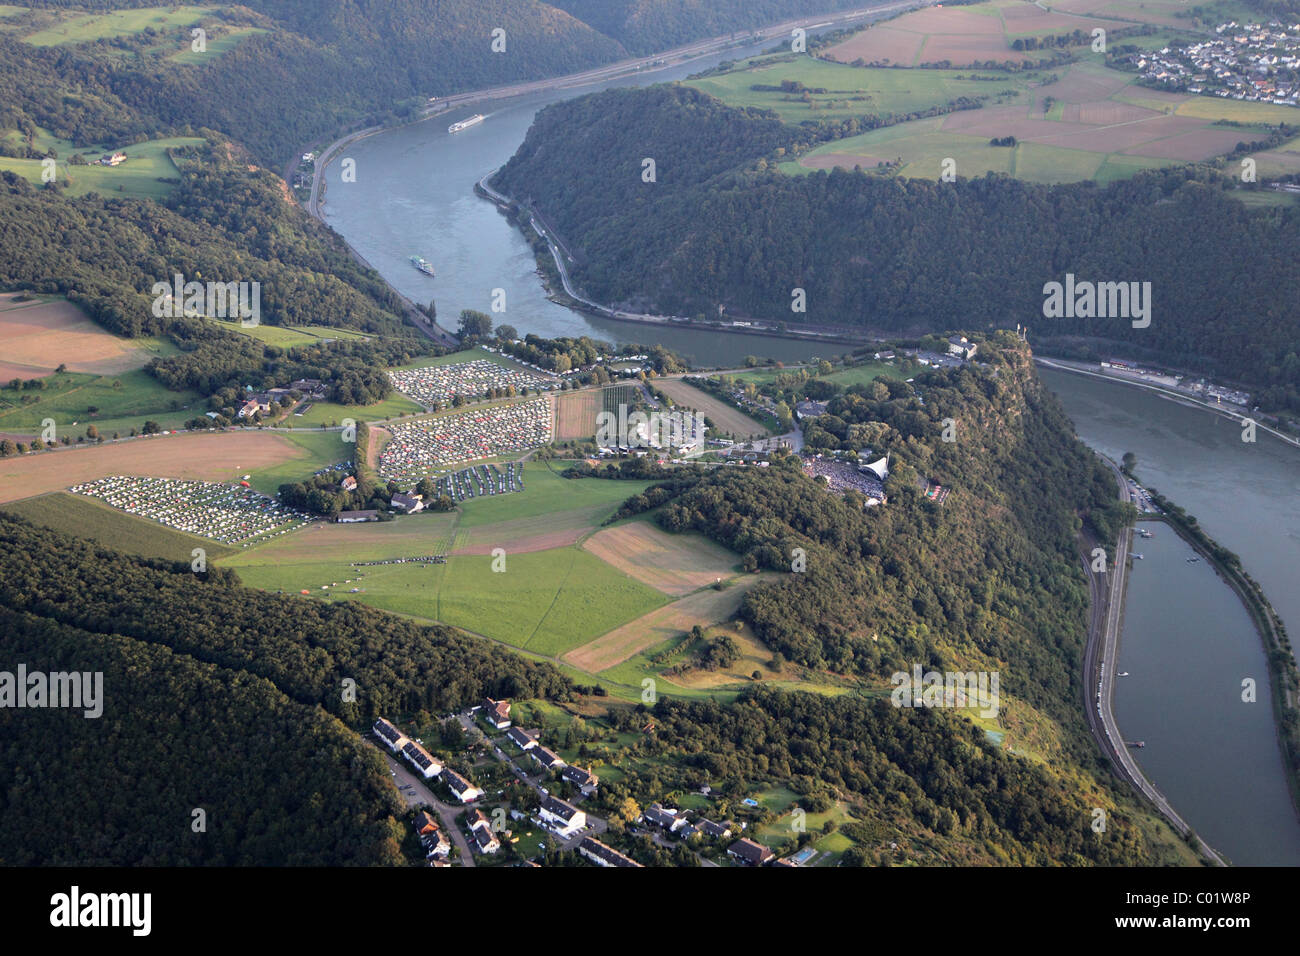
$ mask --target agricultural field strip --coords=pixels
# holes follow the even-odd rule
[[[0,460],[0,503],[67,489],[70,485],[88,482],[111,475],[130,475],[225,481],[233,480],[242,472],[254,472],[293,463],[305,471],[315,467],[312,452],[284,436],[265,431],[245,432],[232,431],[144,437],[99,445],[41,452]]]
[[[707,393],[678,379],[660,379],[654,383],[657,388],[679,405],[696,410],[711,420],[719,430],[736,436],[765,435],[769,432],[766,427],[738,410]]]

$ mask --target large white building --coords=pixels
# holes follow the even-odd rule
[[[417,743],[408,740],[402,749],[403,756],[418,769],[425,779],[430,779],[439,775],[443,769],[442,764]]]
[[[450,789],[460,802],[468,804],[484,795],[484,791],[476,787],[463,777],[448,767],[445,771],[445,779]]]
[[[562,837],[570,837],[588,825],[585,812],[564,801],[552,796],[547,796],[541,805],[539,812],[540,819]]]
[[[391,722],[383,718],[379,718],[372,727],[374,732],[394,754],[399,752],[409,741]]]

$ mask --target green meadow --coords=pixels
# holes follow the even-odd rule
[[[355,444],[342,441],[342,431],[308,430],[285,430],[275,431],[302,450],[301,456],[251,473],[250,484],[254,489],[266,494],[275,494],[282,483],[302,480],[317,470],[338,462],[354,458]]]
[[[210,30],[206,43],[206,49],[202,52],[195,52],[190,45],[184,46],[182,50],[168,57],[169,62],[191,65],[202,65],[227,52],[250,37],[270,32],[263,28],[247,26],[222,27],[220,32],[214,35]]]
[[[160,31],[172,27],[194,25],[218,8],[212,7],[186,6],[159,6],[74,16],[24,37],[25,42],[37,46],[75,44],[116,37],[134,35],[150,28]]]
[[[305,400],[299,404],[298,409],[309,403],[311,407],[301,415],[290,412],[281,424],[295,428],[339,424],[346,418],[362,421],[375,422],[395,417],[422,413],[425,409],[419,404],[393,390],[387,399],[368,405],[343,405],[326,401]]]
[[[549,470],[544,462],[527,462],[523,475],[525,492],[471,499],[462,504],[463,513],[460,522],[461,528],[471,528],[508,521],[554,515],[570,510],[601,509],[611,515],[623,501],[645,490],[652,482],[591,479],[566,479]],[[559,471],[567,467],[568,462],[553,462],[553,466]],[[599,518],[591,523],[598,524]]]
[[[386,610],[454,625],[544,657],[555,657],[667,602],[667,598],[574,546],[505,556],[505,572],[494,571],[491,555],[452,556],[442,565],[408,564],[376,565],[353,569],[350,558],[342,555],[308,563],[290,564],[270,559],[274,552],[252,549],[230,562],[245,584],[266,590],[309,591],[328,600],[356,600]],[[364,589],[355,594],[348,593],[352,586]]]
[[[323,326],[284,326],[265,324],[247,327],[233,321],[212,319],[224,329],[255,338],[267,344],[283,348],[289,348],[306,345],[314,345],[333,339],[369,339],[369,335],[352,330],[331,328]]]
[[[0,430],[36,431],[44,418],[53,418],[61,430],[71,429],[79,435],[92,423],[107,438],[115,431],[126,433],[132,428],[140,428],[146,419],[157,421],[165,428],[178,426],[187,420],[206,411],[197,392],[168,390],[142,368],[111,375],[67,372],[47,376],[45,389],[16,393],[7,388],[0,390]],[[29,404],[21,404],[21,396],[37,396],[39,400]]]
[[[122,195],[134,198],[159,199],[169,194],[174,185],[160,180],[180,178],[180,171],[168,153],[169,149],[200,144],[205,140],[197,137],[167,137],[127,146],[107,144],[102,147],[75,147],[68,141],[43,134],[35,137],[32,146],[41,152],[52,148],[57,154],[57,179],[65,188],[65,194],[74,197],[94,192],[107,196]],[[35,185],[42,185],[42,160],[0,157],[0,171],[13,171]],[[99,166],[96,162],[103,153],[124,152],[128,158],[116,167]],[[23,139],[16,130],[4,132],[4,138],[11,143]],[[75,152],[86,159],[87,165],[73,165],[68,161]]]
[[[750,59],[733,71],[685,81],[690,85],[733,106],[773,110],[786,124],[835,121],[872,114],[907,113],[945,104],[961,97],[973,98],[989,97],[988,102],[1013,103],[1039,74],[1034,71],[1015,73],[991,70],[917,70],[862,68],[806,57],[779,56]],[[753,86],[780,87],[784,81],[802,83],[807,89],[826,89],[825,93],[786,92],[781,90],[753,90]],[[972,74],[991,78],[981,80],[971,79]]]
[[[519,364],[504,356],[486,350],[477,347],[439,356],[424,356],[410,363],[395,368],[408,370],[457,364],[480,360],[488,361],[506,368],[522,368]]]

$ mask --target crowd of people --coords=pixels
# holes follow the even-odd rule
[[[535,374],[520,368],[509,368],[487,360],[480,359],[467,362],[405,370],[392,370],[388,373],[395,388],[416,401],[430,408],[446,404],[456,396],[477,397],[505,394],[511,387],[517,395],[530,389],[539,390],[559,387],[561,380],[551,375]]]
[[[857,491],[868,499],[868,504],[873,501],[882,503],[887,500],[882,482],[872,473],[863,471],[848,463],[817,457],[805,459],[803,466],[805,473],[813,478],[824,477],[830,489],[842,493],[849,490]]]
[[[245,544],[254,538],[287,532],[309,521],[309,516],[244,486],[194,480],[148,477],[110,476],[74,486],[72,492],[96,498],[125,512],[150,518],[168,527],[229,544]]]
[[[417,481],[445,465],[532,449],[548,444],[552,437],[552,415],[550,401],[544,397],[527,401],[484,407],[464,412],[390,426],[392,438],[385,447],[379,461],[379,472],[384,478],[403,483]]]

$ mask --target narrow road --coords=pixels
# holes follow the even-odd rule
[[[471,867],[476,865],[466,837],[455,820],[460,808],[439,800],[422,780],[388,752],[374,744],[367,736],[362,738],[383,755],[385,761],[394,773],[394,781],[410,808],[428,806],[437,813],[443,829],[459,849],[461,865]]]
[[[1160,791],[1147,779],[1126,745],[1113,713],[1113,700],[1118,659],[1118,645],[1123,616],[1132,528],[1127,525],[1120,533],[1114,555],[1108,556],[1108,572],[1092,572],[1090,554],[1081,554],[1089,582],[1092,614],[1085,654],[1085,709],[1091,733],[1120,776],[1143,795],[1170,823],[1184,837],[1191,829]],[[1112,461],[1102,457],[1116,474],[1121,502],[1132,503],[1132,497],[1128,479]],[[1198,834],[1197,840],[1204,855],[1220,865],[1228,865]]]

